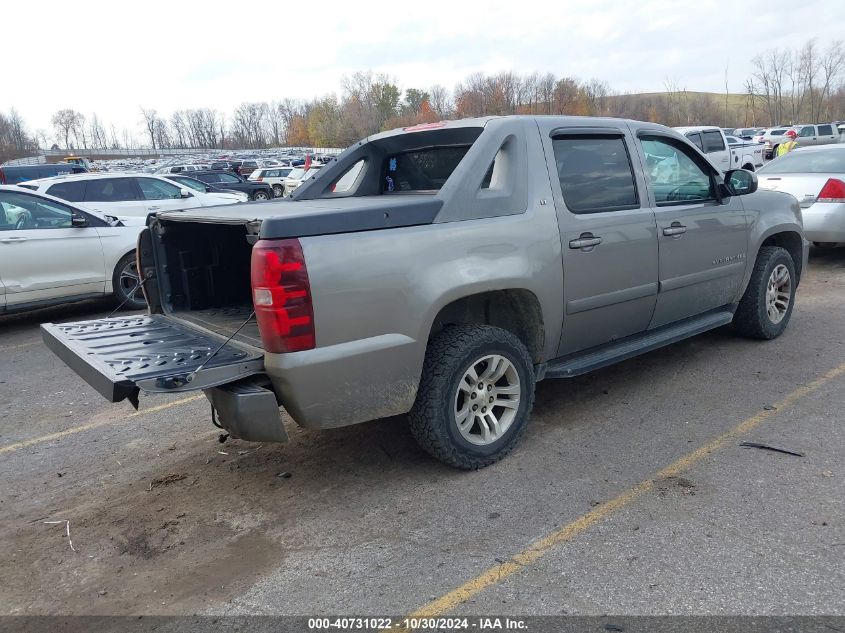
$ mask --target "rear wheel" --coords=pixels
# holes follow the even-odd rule
[[[121,304],[128,309],[143,309],[147,306],[140,284],[140,277],[137,266],[136,258],[134,252],[124,256],[118,263],[113,274],[113,288],[115,299]]]
[[[478,469],[494,463],[510,452],[524,431],[533,405],[535,381],[533,364],[526,348],[518,338],[509,332],[495,327],[474,325],[457,325],[448,327],[433,337],[428,347],[415,404],[409,415],[409,422],[412,433],[422,448],[437,459],[460,469]]]
[[[263,191],[256,191],[253,196],[253,200],[256,201],[264,201],[269,199],[268,193],[262,190]]]
[[[740,302],[733,319],[734,328],[741,334],[747,337],[766,340],[775,338],[783,332],[789,322],[793,308],[797,279],[793,260],[785,249],[775,246],[765,246],[760,249],[748,286]]]
[[[280,184],[276,184],[272,186],[273,194],[274,198],[282,197],[284,192],[283,188]]]

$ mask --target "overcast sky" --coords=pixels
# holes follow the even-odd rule
[[[32,132],[41,127],[51,134],[50,117],[57,109],[71,107],[89,115],[94,111],[108,124],[130,128],[141,139],[139,106],[153,107],[166,116],[175,109],[208,106],[229,113],[239,102],[313,97],[340,90],[341,76],[361,70],[390,73],[403,89],[441,83],[449,88],[472,72],[545,72],[607,81],[615,92],[661,91],[668,76],[690,90],[723,91],[726,64],[731,91],[741,91],[753,55],[777,45],[799,46],[813,36],[823,45],[843,36],[843,0],[745,0],[738,2],[703,0],[630,0],[469,2],[432,0],[388,2],[316,0],[308,2],[230,0],[201,2],[144,0],[138,2],[41,0],[28,4],[15,1],[3,9],[2,48],[5,60],[0,100],[0,110],[17,107]]]

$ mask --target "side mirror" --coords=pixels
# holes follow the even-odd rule
[[[744,195],[754,193],[758,188],[758,179],[755,173],[742,169],[736,169],[727,171],[724,179],[724,183],[731,195]]]
[[[84,216],[74,213],[71,218],[71,226],[79,228],[86,227],[88,226],[88,220]]]
[[[183,198],[188,198],[192,197],[192,195],[188,189],[184,188],[183,187],[180,191],[180,197]]]

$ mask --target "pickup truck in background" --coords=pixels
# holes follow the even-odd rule
[[[688,139],[710,158],[713,163],[723,172],[732,169],[742,169],[753,171],[763,166],[764,162],[762,144],[749,142],[738,145],[729,143],[723,130],[714,126],[705,126],[703,127],[678,127],[674,128]]]
[[[406,414],[412,434],[429,454],[455,467],[476,470],[507,455],[526,428],[538,380],[576,376],[726,324],[754,339],[776,338],[788,324],[807,253],[798,202],[788,194],[757,190],[756,175],[740,169],[724,173],[677,132],[656,124],[606,118],[514,116],[425,124],[374,135],[353,145],[295,191],[292,199],[162,213],[152,216],[139,241],[138,258],[150,314],[41,326],[45,343],[108,400],[138,402],[139,391],[175,394],[202,389],[212,405],[213,421],[235,437],[253,441],[286,441],[280,406],[302,427],[321,429]]]
[[[786,132],[791,129],[795,131],[797,135],[795,139],[799,147],[807,147],[839,143],[842,139],[842,132],[835,124],[806,124],[791,126],[784,126],[767,130],[762,137],[764,148],[764,155],[767,160],[776,157],[779,145],[787,139]]]

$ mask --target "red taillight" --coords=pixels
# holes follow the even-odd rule
[[[833,178],[829,178],[818,195],[816,201],[824,203],[845,203],[845,183],[841,180]]]
[[[263,178],[264,177],[260,176],[255,180],[258,182],[263,182]]]
[[[266,351],[272,353],[283,353],[307,350],[315,347],[315,332],[309,280],[301,245],[298,239],[260,240],[253,246],[251,264],[251,282],[257,321],[263,346]]]

